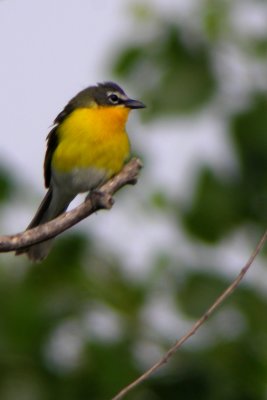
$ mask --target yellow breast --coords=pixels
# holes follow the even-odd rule
[[[68,172],[76,168],[97,168],[107,171],[107,177],[118,173],[129,156],[130,150],[129,140],[126,132],[125,127],[129,112],[126,107],[116,107],[103,107],[81,108],[75,110],[60,124],[57,130],[59,142],[52,159],[52,167],[56,170],[62,172]]]

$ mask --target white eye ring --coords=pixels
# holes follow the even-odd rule
[[[119,99],[118,95],[117,95],[114,93],[113,93],[108,96],[109,100],[112,104],[118,104],[120,99]]]

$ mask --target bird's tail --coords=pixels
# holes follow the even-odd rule
[[[65,211],[73,198],[65,198],[63,202],[52,189],[53,188],[49,188],[33,219],[29,225],[26,230],[36,227],[55,218]],[[50,251],[53,243],[53,239],[50,239],[43,242],[27,247],[17,250],[15,254],[18,255],[22,254],[26,254],[31,261],[35,262],[39,262],[46,258]]]

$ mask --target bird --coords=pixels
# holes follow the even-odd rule
[[[67,210],[68,206],[79,193],[92,192],[120,171],[130,156],[130,144],[128,135],[126,131],[126,124],[130,110],[145,108],[145,104],[141,101],[130,98],[119,85],[111,81],[107,81],[86,88],[73,97],[55,119],[52,128],[47,137],[47,145],[44,163],[44,181],[47,192],[36,213],[26,230],[32,229],[57,217]],[[18,250],[15,255],[26,254],[31,261],[40,262],[48,256],[54,240],[50,239]]]

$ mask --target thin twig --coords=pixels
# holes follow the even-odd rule
[[[267,230],[266,230],[257,245],[250,257],[239,273],[235,280],[229,285],[215,301],[210,307],[192,327],[187,333],[178,340],[175,343],[164,355],[163,357],[144,373],[138,378],[128,385],[123,389],[114,397],[110,400],[119,400],[121,399],[138,385],[147,379],[164,365],[190,337],[196,333],[197,331],[204,323],[214,312],[221,304],[227,298],[228,298],[237,287],[253,263],[255,259],[263,247],[267,240]]]
[[[37,227],[14,235],[6,236],[0,236],[0,252],[8,252],[20,249],[36,243],[38,243],[56,236],[90,215],[101,208],[109,209],[113,206],[112,196],[114,193],[127,184],[132,184],[136,183],[139,171],[143,165],[139,159],[135,158],[125,165],[122,171],[101,186],[93,196],[88,196],[85,202],[74,209],[61,215],[53,220]]]

